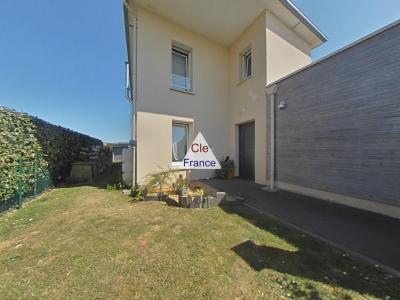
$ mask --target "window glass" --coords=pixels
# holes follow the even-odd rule
[[[172,73],[179,76],[187,78],[187,55],[182,53],[175,50],[173,50],[172,53]]]
[[[186,91],[191,90],[191,81],[189,73],[189,54],[190,53],[175,49],[172,49],[172,86],[179,89],[186,90]]]
[[[240,79],[243,80],[251,76],[252,74],[252,55],[251,50],[249,47],[247,50],[243,51],[240,55],[241,64],[240,65]]]
[[[188,125],[182,124],[173,124],[172,129],[172,161],[175,162],[181,162],[186,154],[188,146]]]
[[[245,77],[249,77],[251,75],[252,69],[251,71],[252,63],[252,59],[251,52],[249,52],[245,57],[245,64],[246,68],[245,69]]]

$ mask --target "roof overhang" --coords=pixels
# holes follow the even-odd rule
[[[304,15],[290,0],[280,0],[269,2],[271,6],[278,6],[275,8],[268,8],[287,25],[295,31],[299,35],[305,39],[314,48],[319,46],[327,41],[327,37]],[[282,10],[281,6],[285,6],[286,10]]]
[[[126,0],[131,6],[137,5],[193,31],[203,35],[225,46],[229,47],[242,33],[263,11],[267,9],[304,39],[314,48],[325,42],[327,39],[310,20],[301,13],[290,0],[182,0]]]

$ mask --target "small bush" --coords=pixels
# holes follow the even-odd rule
[[[121,182],[113,184],[107,184],[107,190],[122,190],[128,187],[125,183]]]
[[[175,180],[175,176],[170,168],[165,170],[160,167],[160,171],[152,173],[146,176],[144,180],[144,189],[149,192],[164,192],[167,187]]]
[[[181,175],[179,177],[173,185],[173,193],[178,195],[182,195],[187,194],[188,188],[188,184],[187,179],[183,179]]]
[[[216,172],[218,178],[224,179],[228,179],[233,177],[235,168],[234,161],[230,159],[229,160],[229,156],[226,156],[226,158],[220,161],[221,169],[218,169]]]
[[[131,195],[133,202],[137,202],[145,200],[144,199],[144,194],[143,190],[141,190],[137,185],[131,189]]]
[[[206,196],[206,192],[205,192],[204,188],[200,187],[195,187],[194,190],[193,194],[195,194],[202,197]]]

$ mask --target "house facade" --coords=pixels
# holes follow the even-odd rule
[[[129,67],[130,98],[133,104],[133,139],[136,144],[133,181],[140,184],[146,175],[160,168],[175,168],[179,170],[178,164],[183,158],[190,143],[198,132],[202,132],[218,160],[228,156],[235,161],[236,175],[260,184],[269,185],[270,169],[268,164],[270,154],[268,143],[270,117],[267,113],[267,85],[311,63],[311,51],[327,40],[310,21],[288,0],[240,0],[231,2],[211,0],[187,0],[183,2],[178,0],[125,0],[124,5]],[[214,170],[194,170],[190,177],[194,179],[214,177]]]

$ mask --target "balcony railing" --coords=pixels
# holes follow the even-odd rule
[[[192,89],[192,79],[188,77],[185,77],[174,74],[171,75],[172,87],[178,89],[185,91],[191,91]]]

